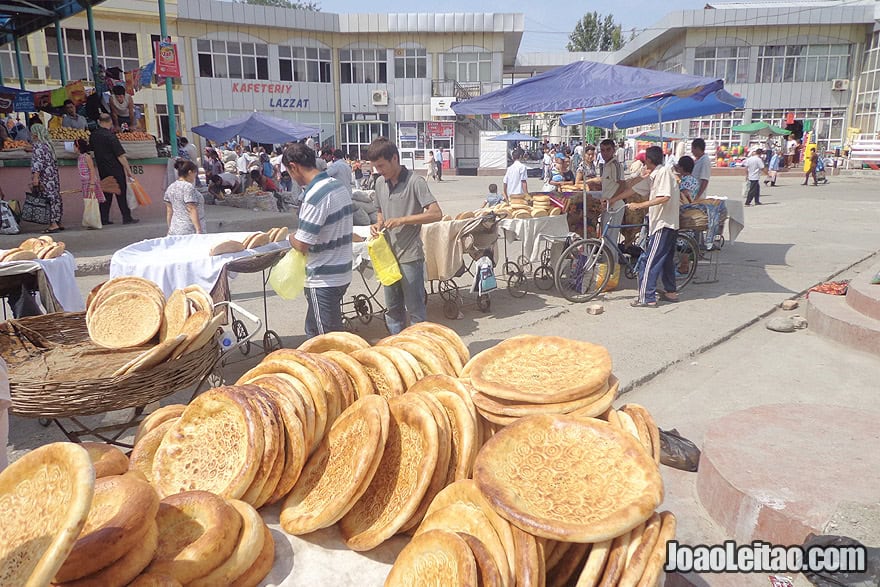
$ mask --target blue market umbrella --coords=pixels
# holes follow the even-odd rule
[[[505,141],[528,142],[538,142],[542,139],[537,138],[517,132],[510,132],[512,133],[507,133],[490,138],[489,140],[494,141]]]
[[[207,139],[217,142],[223,142],[238,136],[257,143],[270,144],[282,144],[287,142],[300,140],[320,134],[320,129],[291,121],[254,112],[246,116],[208,123],[194,127],[192,131]]]
[[[626,136],[628,139],[632,139],[642,141],[656,142],[667,141],[686,140],[688,136],[672,133],[663,134],[662,129],[652,129],[633,135]]]

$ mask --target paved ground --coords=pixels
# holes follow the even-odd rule
[[[625,394],[618,402],[636,401],[649,407],[662,428],[675,428],[699,444],[712,419],[749,406],[774,403],[826,403],[875,410],[876,383],[880,378],[880,360],[827,342],[806,330],[789,335],[764,330],[763,321],[785,299],[797,297],[811,286],[839,275],[848,276],[875,263],[880,244],[878,193],[875,179],[835,177],[828,186],[800,187],[795,177],[782,176],[779,188],[765,189],[764,206],[746,209],[746,227],[737,242],[726,244],[721,255],[718,283],[690,285],[679,303],[654,309],[632,309],[628,304],[635,294],[632,282],[622,280],[620,290],[606,295],[604,315],[589,316],[583,306],[570,304],[557,295],[531,292],[517,300],[504,291],[493,292],[491,312],[485,315],[472,305],[464,307],[461,320],[445,320],[439,300],[429,302],[429,319],[445,322],[457,330],[475,352],[517,333],[554,334],[601,343],[610,349]],[[665,506],[680,516],[679,537],[685,543],[717,543],[725,537],[696,504],[695,475],[664,468],[667,485]],[[440,184],[430,184],[446,214],[476,208],[491,178],[449,178]],[[286,302],[272,295],[268,299],[269,325],[281,335],[285,345],[294,346],[302,341],[303,301]],[[13,418],[10,457],[61,436],[54,428],[42,428],[36,422]],[[126,232],[104,230],[93,246],[88,245],[93,234],[66,233],[78,257],[100,257],[121,244]],[[262,290],[259,276],[241,274],[231,285],[235,300],[262,315]],[[276,226],[278,217],[242,211],[223,217],[228,225]],[[846,533],[875,545],[880,544],[880,526],[853,524]],[[739,197],[740,179],[718,177],[709,188],[711,193]],[[370,340],[384,336],[384,328],[375,321],[362,327],[360,333]],[[227,375],[231,380],[258,359],[250,358],[228,368]],[[83,293],[105,278],[96,275],[78,278]],[[782,446],[767,458],[781,459],[796,447]],[[767,584],[766,577],[752,577],[736,584]],[[356,275],[350,294],[366,291]],[[161,225],[139,229],[161,234]],[[219,218],[210,207],[209,219]]]

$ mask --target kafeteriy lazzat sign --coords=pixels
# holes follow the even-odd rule
[[[305,109],[309,108],[310,98],[301,98],[290,95],[293,90],[293,84],[265,82],[234,82],[232,85],[232,92],[238,93],[259,94],[269,94],[269,108],[294,109]]]

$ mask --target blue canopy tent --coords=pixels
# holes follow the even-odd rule
[[[628,128],[650,124],[655,124],[688,118],[732,111],[745,105],[745,98],[731,95],[722,88],[705,95],[678,96],[674,95],[660,96],[589,108],[564,114],[561,120],[562,125],[578,125],[583,124],[605,128]]]
[[[628,135],[627,138],[642,141],[656,142],[684,140],[688,138],[686,135],[683,135],[672,133],[663,134],[662,129],[650,129],[634,135]]]
[[[662,96],[670,94],[704,96],[723,87],[723,81],[719,79],[664,72],[619,65],[611,65],[585,61],[579,61],[538,75],[485,95],[452,104],[452,108],[457,115],[522,114],[537,112],[555,112],[586,108],[655,96]]]
[[[223,142],[238,136],[254,142],[266,144],[281,144],[292,141],[296,141],[318,135],[321,129],[255,112],[246,116],[208,123],[193,127],[192,131],[207,139],[217,142]]]
[[[541,140],[532,136],[523,134],[518,132],[510,132],[490,138],[489,140],[494,141],[503,141],[526,142],[538,142]]]

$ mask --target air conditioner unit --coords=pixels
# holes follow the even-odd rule
[[[388,94],[386,90],[374,90],[372,93],[372,105],[377,106],[384,106],[388,105]]]
[[[844,91],[849,90],[850,83],[850,79],[832,79],[832,91]]]

